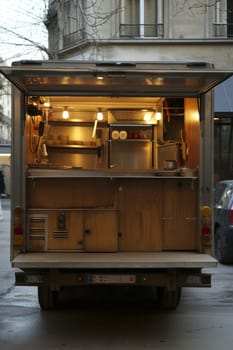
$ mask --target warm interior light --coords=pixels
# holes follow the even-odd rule
[[[49,108],[50,106],[50,102],[48,101],[44,103],[44,107],[45,107]]]
[[[162,113],[157,111],[155,115],[155,117],[157,121],[161,120],[162,116]]]
[[[98,121],[104,120],[103,119],[103,114],[101,110],[102,109],[98,109],[97,116],[96,117]]]
[[[62,114],[62,118],[64,119],[68,119],[69,118],[69,114],[67,106],[65,106]]]
[[[150,121],[152,117],[152,112],[151,111],[147,111],[144,115],[144,121]]]

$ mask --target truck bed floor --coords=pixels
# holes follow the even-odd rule
[[[79,268],[137,268],[141,269],[146,268],[193,268],[216,267],[217,262],[211,255],[194,252],[128,252],[106,253],[60,252],[22,253],[13,258],[12,267],[24,269],[41,268],[64,268],[66,269]]]

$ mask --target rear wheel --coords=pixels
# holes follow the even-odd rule
[[[48,310],[55,309],[57,305],[58,293],[57,291],[52,291],[49,286],[39,286],[38,289],[38,298],[39,304],[42,310]]]
[[[181,287],[177,287],[177,288],[171,290],[166,287],[159,287],[157,290],[157,294],[158,298],[159,306],[164,309],[170,310],[174,310],[179,304],[181,297]]]

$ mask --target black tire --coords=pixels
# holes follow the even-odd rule
[[[38,298],[39,304],[42,310],[48,310],[55,309],[57,305],[58,293],[59,292],[53,291],[52,292],[49,286],[38,286]]]
[[[224,264],[232,264],[233,262],[233,258],[232,254],[229,254],[229,252],[227,250],[226,244],[220,227],[217,227],[215,230],[214,242],[215,244],[214,250],[215,252],[215,256],[219,263]]]
[[[182,291],[181,287],[177,287],[176,289],[170,290],[166,287],[159,287],[157,290],[157,295],[158,299],[159,307],[166,310],[175,310],[179,304],[180,302]]]

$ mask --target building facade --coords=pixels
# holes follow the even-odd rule
[[[63,59],[86,60],[124,61],[202,61],[213,63],[217,69],[233,69],[233,0],[128,0],[51,0],[46,21],[49,34],[49,48],[54,58]],[[233,158],[232,154],[233,144],[233,109],[229,108],[226,122],[226,105],[221,114],[221,102],[227,93],[228,85],[224,88],[224,83],[222,88],[216,89],[216,97],[215,146],[215,162],[216,172],[223,178],[233,177]]]
[[[88,0],[51,0],[46,22],[49,33],[49,48],[55,58],[66,59],[95,59],[114,60],[179,61],[188,60],[213,62],[217,68],[231,68],[233,60],[233,0],[208,0],[202,1],[192,0],[188,1],[178,0]]]

